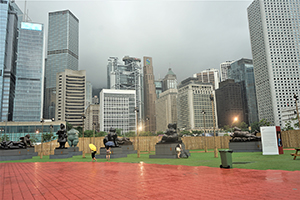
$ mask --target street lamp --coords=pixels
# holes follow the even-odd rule
[[[7,127],[8,115],[11,113],[7,113],[6,118],[5,131],[5,138],[6,140]],[[13,139],[11,138],[10,138],[11,140]]]
[[[84,126],[85,118],[86,118],[84,114],[82,114],[83,128],[82,127],[83,137],[83,145],[82,158],[85,158],[84,143]]]
[[[140,158],[140,154],[139,143],[139,131],[138,120],[138,116],[139,108],[137,107],[135,107],[135,110],[134,110],[136,114],[136,124],[137,138],[137,157]]]
[[[41,140],[41,148],[40,155],[40,159],[42,159],[43,147],[43,130],[44,120],[42,117],[40,122],[42,123],[42,127]]]
[[[300,122],[298,108],[297,104],[298,98],[299,97],[295,94],[294,93],[294,98],[296,106],[297,116],[299,127],[300,130]]]
[[[238,121],[238,117],[234,117],[232,125],[232,133],[233,131],[233,125]]]
[[[207,144],[206,137],[205,124],[205,115],[206,113],[203,108],[202,112],[203,116],[204,129],[205,143],[205,149],[204,147],[205,153],[207,153]]]
[[[95,146],[95,131],[96,123],[94,121],[93,126],[94,129],[93,134],[93,143]]]
[[[52,134],[53,129],[53,125],[51,123],[50,128],[50,136],[53,137]],[[52,146],[52,140],[50,140],[50,149],[49,156],[51,154]]]
[[[217,158],[218,156],[218,154],[216,144],[216,138],[215,123],[214,108],[214,97],[212,93],[210,96],[210,98],[212,105],[212,111],[213,123],[214,139],[214,157]]]

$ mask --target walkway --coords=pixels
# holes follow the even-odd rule
[[[0,199],[6,200],[13,199],[95,199],[178,199],[180,198],[185,199],[299,199],[300,195],[300,171],[289,172],[289,171],[230,169],[226,169],[203,167],[178,166],[138,163],[115,163],[110,161],[105,163],[89,162],[82,162],[76,163],[72,162],[26,163],[0,163]]]

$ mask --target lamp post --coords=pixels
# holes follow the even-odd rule
[[[53,126],[51,123],[50,128],[50,135],[52,138],[52,134]],[[50,140],[50,149],[49,156],[51,154],[52,146],[52,140]]]
[[[204,133],[205,139],[204,138],[205,142],[205,148],[204,149],[206,154],[207,152],[207,144],[206,137],[205,124],[205,115],[206,113],[203,108],[202,112],[203,116],[204,129]]]
[[[43,130],[44,120],[42,117],[40,122],[42,123],[42,127],[41,138],[41,148],[40,155],[40,159],[42,159],[43,155],[42,156],[43,152]]]
[[[234,117],[232,125],[232,133],[233,131],[233,127],[234,123],[238,121],[238,117]]]
[[[83,143],[82,141],[83,145],[82,156],[82,158],[85,158],[84,143],[84,128],[85,118],[86,118],[84,114],[82,114],[83,128],[82,127],[83,137]]]
[[[138,119],[138,114],[139,110],[138,107],[135,107],[136,117],[136,124],[137,138],[137,157],[140,158],[140,154],[139,143],[139,134]]]
[[[216,138],[215,123],[214,108],[214,97],[212,93],[210,96],[210,98],[212,105],[212,111],[213,123],[214,139],[214,157],[217,158],[218,156],[218,154],[216,144]]]
[[[94,129],[93,134],[93,143],[95,146],[95,131],[96,123],[94,121],[93,126]]]
[[[5,138],[6,140],[7,127],[8,115],[11,113],[7,113],[6,118],[5,131]],[[11,140],[13,139],[11,138],[10,138]]]

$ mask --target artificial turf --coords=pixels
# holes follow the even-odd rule
[[[231,154],[232,158],[233,168],[253,169],[264,170],[272,169],[273,170],[282,170],[293,171],[300,170],[300,160],[299,156],[295,161],[290,154],[295,152],[295,150],[284,150],[284,154],[278,155],[264,155],[260,152],[244,152],[242,153],[234,152]],[[173,159],[157,159],[149,158],[148,152],[141,152],[140,157],[141,158],[137,158],[137,154],[128,154],[128,156],[124,158],[119,158],[111,159],[109,162],[118,162],[137,163],[142,162],[152,164],[161,164],[178,165],[197,166],[220,167],[221,163],[220,153],[215,159],[213,150],[209,150],[209,152],[205,153],[201,150],[193,150],[189,152],[192,154],[189,158]],[[92,162],[91,155],[86,153],[86,158],[82,158],[82,155],[78,156],[73,156],[72,158],[62,159],[49,159],[49,156],[43,156],[42,160],[39,156],[36,156],[31,159],[22,160],[6,161],[0,161],[0,163],[23,162]],[[106,159],[97,159],[97,162],[108,162]],[[152,155],[156,152],[151,152]]]

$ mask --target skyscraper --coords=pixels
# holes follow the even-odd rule
[[[144,68],[143,66],[144,78],[144,104],[145,114],[145,118],[148,122],[147,123],[148,125],[145,130],[147,131],[154,132],[156,131],[156,125],[155,108],[156,92],[156,88],[154,82],[153,66],[151,57],[144,57],[143,60]]]
[[[15,3],[10,1],[1,1],[0,2],[0,48],[0,111],[1,121],[12,121],[15,92],[16,69],[17,53],[18,39],[17,41],[18,33],[18,15],[20,11]]]
[[[246,105],[247,109],[245,110],[246,112],[246,117],[244,122],[250,125],[255,122],[258,122],[257,104],[256,95],[256,89],[255,84],[253,67],[253,63],[251,59],[247,59],[243,58],[236,61],[232,62],[228,70],[228,79],[232,79],[236,82],[242,82],[243,85],[242,89],[246,91],[242,91],[246,96]]]
[[[79,25],[79,21],[76,17],[71,11],[67,10],[52,12],[49,13],[48,31],[48,46],[46,67],[45,74],[45,95],[44,118],[53,118],[55,114],[56,88],[56,74],[60,72],[64,72],[65,69],[78,70],[78,59]]]
[[[44,28],[42,24],[32,23],[26,22],[22,22],[21,25],[18,44],[18,56],[16,72],[16,76],[15,97],[14,102],[13,121],[39,121],[42,117],[43,95],[44,73]]]
[[[135,90],[136,92],[136,104],[139,109],[138,118],[139,123],[142,121],[144,113],[143,102],[144,104],[143,83],[143,72],[141,66],[141,60],[138,58],[126,56],[123,58],[124,64],[119,63],[119,62],[117,57],[111,57],[109,58],[109,62],[107,66],[107,78],[108,87],[109,89],[128,90]]]
[[[206,69],[208,70],[203,70],[203,71],[194,75],[194,77],[197,77],[200,82],[207,83],[211,83],[213,84],[213,88],[214,90],[218,89],[220,80],[219,71],[220,70],[214,69]]]
[[[231,61],[226,61],[220,64],[220,78],[221,80],[219,81],[226,81],[224,80],[228,79],[228,67],[230,67],[230,64],[233,62]]]
[[[170,67],[168,71],[168,72],[164,78],[163,77],[162,84],[163,82],[162,89],[163,87],[163,92],[169,89],[177,89],[177,78],[175,74],[174,73]]]
[[[299,97],[299,86],[300,82],[299,78],[300,56],[299,52],[300,50],[300,1],[296,0],[254,0],[248,8],[248,16],[251,44],[252,50],[258,109],[259,120],[266,119],[273,125],[285,126],[282,122],[282,109],[288,106],[296,106],[292,96],[295,92]]]
[[[55,120],[66,121],[76,127],[79,126],[83,127],[83,121],[82,117],[85,113],[85,101],[86,93],[85,89],[86,79],[86,70],[82,70],[78,71],[67,69],[63,72],[57,73],[56,92],[57,90],[56,101],[56,109]]]

